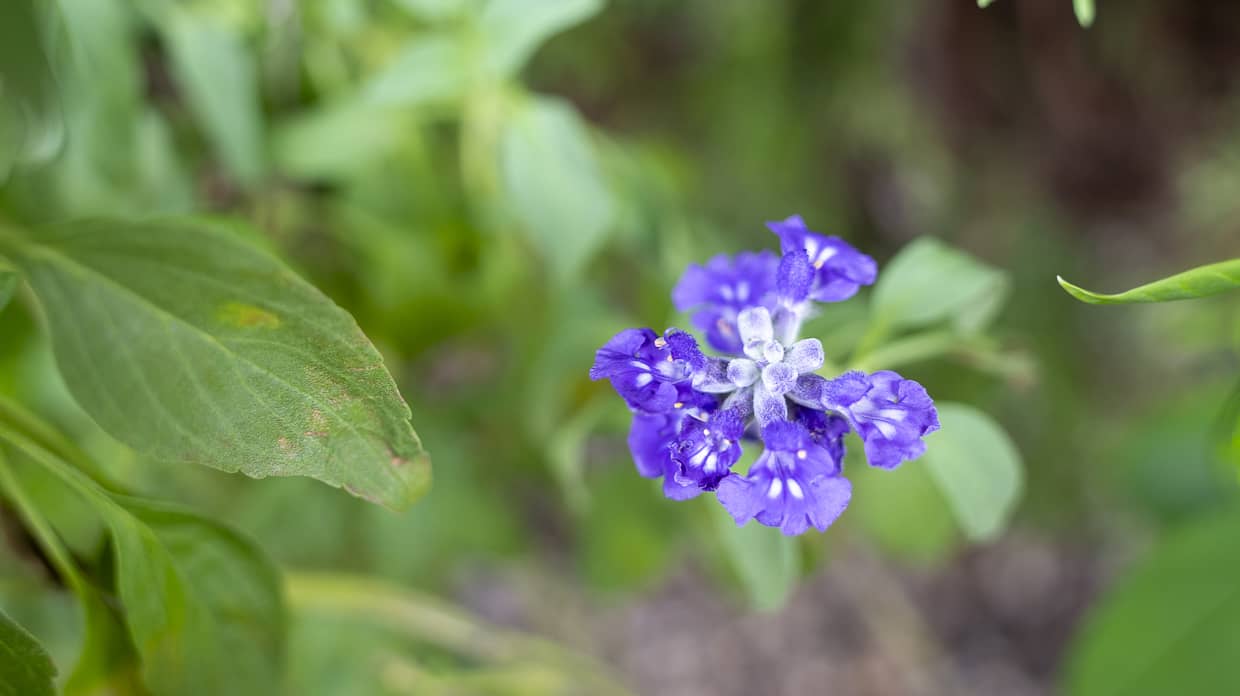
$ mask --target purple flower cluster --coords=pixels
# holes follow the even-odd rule
[[[811,232],[798,215],[767,225],[780,239],[781,257],[767,251],[718,257],[688,268],[671,294],[678,310],[692,312],[692,322],[720,357],[704,355],[693,336],[676,328],[659,335],[649,328],[623,330],[599,349],[590,377],[609,380],[634,413],[628,441],[639,474],[663,480],[665,496],[680,501],[711,490],[740,525],[753,519],[793,536],[813,527],[823,531],[847,508],[852,484],[843,476],[844,436],[852,429],[862,438],[870,465],[890,469],[925,452],[924,436],[940,427],[933,402],[921,385],[891,372],[849,372],[829,380],[815,373],[824,363],[823,345],[815,338],[798,339],[801,325],[816,303],[844,301],[877,278],[876,262],[840,239]],[[732,471],[745,444],[760,441],[765,448],[745,475]]]

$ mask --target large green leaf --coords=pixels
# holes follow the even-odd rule
[[[559,100],[536,97],[521,105],[508,122],[501,146],[501,163],[505,190],[511,207],[524,231],[547,259],[561,280],[568,280],[578,271],[602,242],[613,220],[615,204],[605,183],[587,129],[571,105]]]
[[[1019,453],[1003,429],[986,414],[970,406],[957,403],[939,403],[937,407],[942,429],[928,438],[926,452],[920,461],[906,466],[925,465],[952,509],[963,532],[973,541],[990,541],[1001,533],[1023,489],[1024,471]]]
[[[1240,694],[1240,661],[1235,659],[1240,636],[1240,510],[1236,509],[1202,520],[1169,535],[1096,607],[1074,645],[1066,675],[1069,694],[1084,696],[1151,696],[1167,694]]]
[[[1204,297],[1240,288],[1240,258],[1202,266],[1116,294],[1102,294],[1085,290],[1059,277],[1056,278],[1063,289],[1080,301],[1092,304],[1119,304],[1163,302]]]
[[[57,671],[48,654],[38,640],[0,611],[0,696],[51,696],[55,693],[53,681]]]
[[[419,497],[429,485],[430,463],[410,425],[410,413],[376,351],[348,314],[276,260],[232,235],[194,221],[128,222],[96,220],[42,229],[35,237],[0,236],[0,247],[22,269],[46,313],[58,366],[77,401],[104,429],[133,448],[159,459],[199,463],[253,477],[307,475],[397,509]]]
[[[603,0],[539,0],[535,3],[528,0],[488,0],[482,11],[479,21],[485,55],[484,64],[490,72],[505,77],[517,72],[544,41],[555,34],[586,20],[601,10],[604,4]]]
[[[1007,294],[1008,282],[1004,273],[944,244],[933,237],[917,238],[901,250],[881,272],[872,297],[873,322],[885,328],[907,328],[921,326],[951,319],[959,329],[966,332],[980,330],[996,314]]]

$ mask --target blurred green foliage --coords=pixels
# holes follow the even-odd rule
[[[686,565],[699,565],[739,602],[777,607],[825,555],[820,537],[793,543],[764,528],[728,529],[706,505],[670,503],[632,472],[623,440],[627,415],[608,389],[585,378],[595,348],[623,326],[674,324],[667,293],[684,266],[722,252],[773,246],[760,222],[796,212],[879,257],[882,281],[865,300],[834,308],[806,327],[838,365],[901,369],[939,398],[999,415],[1028,468],[1024,477],[1006,436],[962,406],[951,446],[961,457],[880,473],[850,461],[857,494],[835,534],[876,546],[894,557],[935,567],[951,560],[969,539],[994,539],[1022,493],[1018,524],[1073,543],[1136,543],[1234,504],[1240,435],[1233,392],[1240,332],[1227,296],[1188,305],[1089,313],[1049,284],[1056,272],[1122,285],[1224,256],[1217,221],[1235,218],[1234,132],[1202,134],[1195,161],[1167,175],[1184,185],[1183,231],[1161,246],[1073,200],[1107,200],[1076,168],[1049,184],[1036,177],[1062,164],[1047,149],[1080,166],[1106,157],[1020,135],[1087,131],[1052,90],[1069,75],[1016,72],[1026,57],[990,42],[1012,42],[1008,2],[982,12],[958,56],[917,64],[946,11],[901,3],[596,2],[592,0],[315,0],[308,2],[61,0],[8,3],[0,14],[0,224],[33,225],[94,217],[209,216],[284,259],[352,314],[384,355],[436,464],[433,494],[399,516],[305,479],[251,480],[144,458],[114,441],[77,405],[52,362],[40,307],[0,264],[0,392],[29,406],[129,492],[178,500],[239,528],[284,569],[292,616],[287,659],[294,693],[550,693],[606,670],[521,636],[504,636],[497,647],[460,639],[489,629],[405,588],[451,593],[462,575],[505,566],[541,566],[605,597],[651,587]],[[125,627],[112,606],[113,534],[8,447],[21,486],[85,576],[52,559],[56,578],[87,600],[82,614],[33,562],[26,541],[0,543],[0,606],[42,641],[74,693],[100,673],[120,690],[139,679]],[[1133,617],[1199,578],[1168,572],[1157,554],[1089,627],[1080,661],[1116,659],[1124,636],[1169,635]],[[1149,70],[1139,22],[1152,2],[1110,14],[1087,35],[1118,75],[1141,74],[1151,99],[1187,104],[1173,70]],[[1225,544],[1199,542],[1188,569],[1232,558]],[[1068,681],[1088,694],[1105,670],[1081,662]],[[1003,466],[957,486],[986,447]],[[1050,127],[1032,118],[1026,82],[1044,91]],[[1235,621],[1193,631],[1204,642],[1234,638]],[[1191,663],[1151,665],[1172,676]],[[1075,3],[1083,25],[1093,3]],[[1237,578],[1224,563],[1216,580]]]

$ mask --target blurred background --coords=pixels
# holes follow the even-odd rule
[[[0,109],[0,217],[32,223],[99,215],[210,214],[275,251],[353,315],[384,354],[435,462],[435,490],[407,514],[388,513],[309,480],[251,480],[138,460],[100,432],[67,398],[35,316],[17,305],[0,316],[0,386],[80,438],[119,477],[141,490],[183,500],[248,530],[287,568],[347,570],[382,577],[448,599],[493,625],[535,633],[597,657],[619,681],[641,694],[1041,694],[1059,691],[1085,627],[1112,588],[1163,537],[1235,503],[1240,326],[1235,297],[1140,307],[1085,307],[1056,287],[1055,275],[1112,292],[1240,252],[1240,4],[1226,0],[1103,1],[1091,29],[1079,27],[1068,0],[999,0],[983,11],[970,0],[844,2],[709,0],[518,1],[428,0],[65,0],[9,10],[0,41],[6,78]],[[950,354],[900,367],[938,399],[968,402],[1001,420],[1025,459],[1025,493],[1006,533],[988,544],[967,544],[935,484],[914,462],[887,476],[858,475],[854,505],[830,532],[800,541],[796,586],[773,601],[730,555],[706,500],[674,503],[634,472],[625,444],[628,412],[606,385],[587,380],[594,350],[622,327],[686,325],[668,296],[683,267],[722,252],[775,247],[762,222],[796,214],[885,262],[910,240],[932,234],[1008,274],[1010,294],[993,330],[1002,359]],[[864,298],[813,324],[830,353],[845,356],[864,327]],[[31,595],[26,610],[56,613],[61,599]],[[1232,550],[1217,559],[1220,568],[1240,564]]]

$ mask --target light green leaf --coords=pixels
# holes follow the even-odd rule
[[[845,470],[853,485],[853,497],[845,518],[861,525],[867,535],[886,552],[914,561],[931,562],[946,556],[960,544],[960,533],[949,506],[935,481],[920,461],[907,464],[895,472],[869,467],[861,453],[861,441],[850,435]]]
[[[485,65],[492,75],[509,76],[519,71],[536,50],[550,37],[591,17],[602,9],[604,0],[488,0],[478,21],[485,53]]]
[[[753,523],[738,527],[735,521],[721,505],[711,505],[717,529],[725,551],[752,605],[757,609],[771,611],[779,609],[786,603],[795,587],[801,571],[801,558],[796,538],[785,536],[779,529]]]
[[[1088,27],[1092,25],[1095,17],[1095,7],[1094,0],[1073,0],[1074,11],[1079,22],[1082,27]]]
[[[344,102],[302,114],[278,125],[275,129],[273,151],[276,165],[283,174],[309,179],[336,179],[347,178],[390,155],[398,148],[410,124],[398,111],[360,102]]]
[[[416,17],[425,21],[436,22],[459,15],[465,7],[465,0],[395,0],[397,4],[404,8]]]
[[[1061,277],[1056,278],[1063,289],[1078,300],[1091,304],[1119,304],[1163,302],[1204,297],[1240,288],[1240,258],[1202,266],[1152,282],[1124,292],[1115,294],[1101,294],[1085,290],[1068,282]]]
[[[1236,646],[1240,644],[1240,553],[1236,553],[1240,532],[1240,511],[1234,508],[1172,532],[1097,605],[1074,644],[1066,672],[1067,693],[1077,696],[1150,696],[1166,694],[1227,694],[1240,692],[1240,662],[1235,659]]]
[[[191,108],[226,167],[242,183],[253,184],[262,176],[264,169],[264,140],[255,59],[244,38],[233,27],[183,10],[170,11],[162,26],[172,60],[173,72]]]
[[[505,192],[510,206],[522,229],[548,261],[560,280],[567,281],[575,275],[603,241],[612,223],[616,207],[604,180],[586,127],[570,104],[560,100],[536,98],[521,106],[506,125],[501,148],[501,163]]]
[[[15,268],[4,259],[0,259],[0,311],[2,311],[12,298],[15,292],[19,278],[18,274]]]
[[[881,272],[872,297],[873,321],[886,328],[909,328],[952,319],[960,331],[968,332],[980,330],[992,319],[1002,305],[1008,289],[1008,283],[1004,273],[944,244],[933,237],[926,236],[909,243]]]
[[[390,507],[401,508],[419,497],[428,486],[431,465],[410,425],[410,413],[380,357],[350,316],[276,260],[232,235],[196,221],[125,222],[97,220],[45,228],[33,239],[0,235],[0,248],[22,269],[46,313],[58,366],[77,401],[108,433],[137,450],[161,460],[198,463],[251,476],[309,476]]]
[[[1003,429],[986,414],[970,406],[956,403],[938,403],[937,408],[942,429],[927,438],[927,451],[921,459],[952,509],[962,530],[971,540],[981,542],[993,540],[1001,533],[1022,492],[1024,479],[1023,465],[1019,453]]]
[[[52,696],[55,692],[53,681],[57,671],[49,655],[36,638],[0,611],[0,696]]]
[[[979,8],[984,8],[988,6],[994,2],[994,0],[977,0]]]
[[[463,92],[467,82],[465,70],[468,62],[464,47],[458,38],[448,35],[420,35],[410,41],[385,68],[368,81],[363,88],[363,97],[370,103],[387,106],[413,106],[455,98]]]

